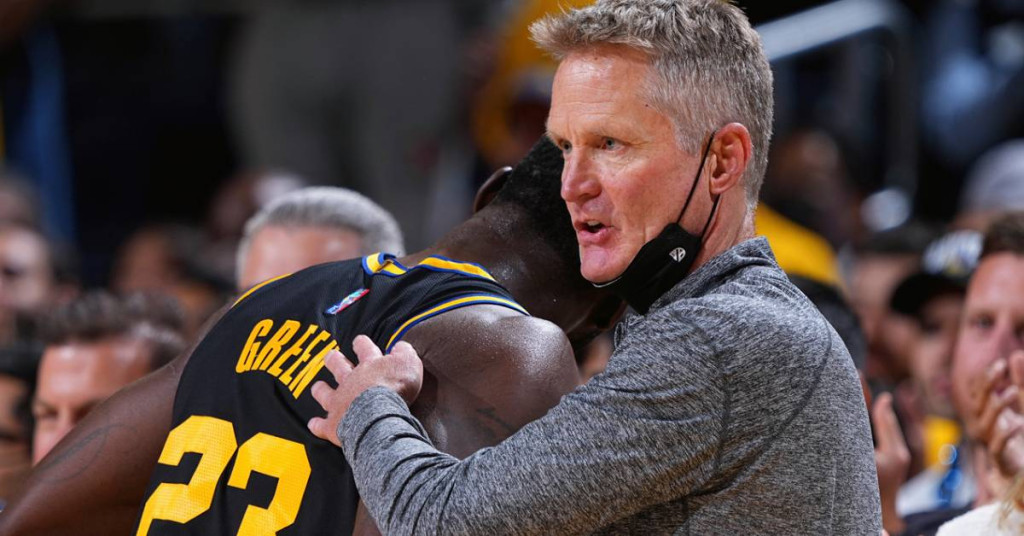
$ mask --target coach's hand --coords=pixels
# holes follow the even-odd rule
[[[412,346],[404,342],[397,343],[389,355],[383,355],[380,349],[366,336],[360,335],[353,341],[353,347],[358,357],[359,365],[355,366],[338,351],[332,351],[325,358],[325,365],[333,374],[339,386],[332,389],[325,381],[318,381],[312,386],[311,393],[315,400],[323,407],[327,414],[324,418],[312,418],[307,426],[316,436],[340,446],[337,429],[353,400],[364,391],[373,387],[380,386],[393,390],[409,404],[416,400],[422,384],[423,372],[422,362]]]

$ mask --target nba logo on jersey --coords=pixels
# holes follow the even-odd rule
[[[335,315],[342,311],[354,303],[367,294],[369,290],[364,288],[360,288],[346,297],[341,301],[325,310],[325,314],[330,315]]]

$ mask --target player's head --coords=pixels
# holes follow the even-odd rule
[[[405,254],[401,232],[393,216],[365,196],[351,190],[335,187],[310,187],[294,191],[279,198],[269,204],[247,222],[237,257],[237,286],[241,291],[269,278],[293,272],[320,263],[347,259],[382,251],[400,256]]]
[[[171,361],[184,350],[184,340],[181,334],[184,320],[181,312],[169,299],[154,295],[136,294],[120,298],[98,290],[85,295],[53,312],[44,325],[44,348],[32,410],[35,421],[33,444],[33,460],[35,464],[96,405],[123,387]]]
[[[970,407],[970,388],[994,361],[1007,359],[1012,353],[1024,350],[1024,265],[1024,212],[1017,211],[996,219],[985,234],[980,261],[969,283],[953,359],[953,395],[962,418],[970,420],[972,412],[964,410]],[[1001,390],[1009,386],[1005,383],[996,387]]]
[[[496,174],[482,187],[476,201],[477,217],[486,218],[494,232],[518,238],[509,242],[530,248],[531,261],[541,267],[537,270],[528,270],[529,275],[516,278],[499,278],[520,302],[536,316],[552,321],[566,331],[575,349],[580,348],[614,323],[623,309],[621,300],[604,291],[596,289],[580,276],[580,264],[574,229],[564,203],[560,197],[560,178],[563,162],[560,150],[546,138],[542,138],[511,172]]]

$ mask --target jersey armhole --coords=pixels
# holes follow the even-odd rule
[[[276,281],[286,278],[292,275],[292,273],[286,274],[271,278],[255,285],[243,294],[232,304],[231,308],[237,307],[236,306],[255,292],[265,286]]]
[[[472,293],[451,298],[413,316],[407,320],[390,336],[384,350],[384,354],[390,352],[394,345],[412,328],[423,321],[453,310],[468,306],[485,304],[502,306],[518,312],[529,317],[529,313],[521,305],[510,299],[496,294],[484,293]]]

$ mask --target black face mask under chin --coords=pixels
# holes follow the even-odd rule
[[[701,248],[703,238],[714,216],[721,196],[716,197],[710,214],[700,235],[695,235],[683,229],[679,222],[684,214],[697,188],[706,158],[714,137],[713,132],[705,150],[692,187],[685,203],[676,220],[668,224],[657,237],[644,244],[624,272],[617,278],[609,282],[594,285],[599,288],[606,288],[627,302],[633,309],[642,314],[646,314],[653,302],[683,279],[689,272]]]

